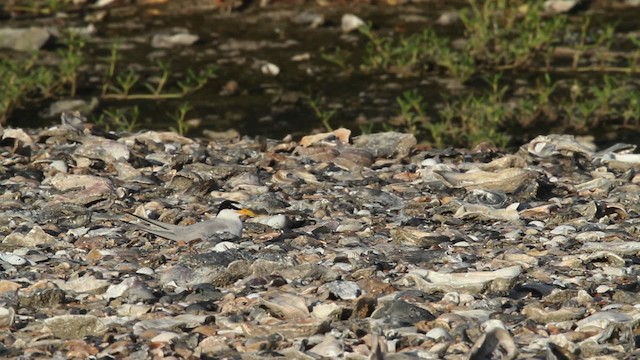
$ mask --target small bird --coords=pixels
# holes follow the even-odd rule
[[[222,202],[215,218],[213,219],[186,226],[180,226],[146,218],[132,213],[128,213],[146,223],[129,223],[139,229],[173,241],[191,241],[199,239],[205,239],[217,234],[228,233],[238,237],[242,236],[243,225],[241,215],[252,217],[257,215],[252,211],[242,207],[235,201],[226,200]]]

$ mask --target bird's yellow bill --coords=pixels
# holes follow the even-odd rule
[[[257,214],[250,210],[245,208],[236,211],[239,213],[239,214],[251,217],[253,217],[257,216]]]

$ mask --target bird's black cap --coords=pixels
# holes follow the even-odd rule
[[[241,210],[242,208],[238,202],[233,201],[229,200],[224,200],[220,205],[218,211],[218,213],[223,210],[226,209]]]

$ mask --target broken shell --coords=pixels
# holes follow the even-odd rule
[[[277,65],[270,63],[266,63],[262,65],[261,65],[260,69],[263,74],[272,76],[276,76],[280,73],[280,69]]]

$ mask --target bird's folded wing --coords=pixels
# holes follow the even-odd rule
[[[242,233],[242,224],[231,220],[218,218],[184,227],[149,219],[132,213],[127,214],[134,216],[145,223],[138,223],[126,222],[139,229],[156,235],[165,238],[176,241],[190,241],[198,239],[205,239],[214,235],[222,233],[231,233],[232,235],[240,237]]]
[[[180,241],[182,236],[178,235],[176,229],[175,225],[165,223],[155,220],[140,216],[133,213],[127,212],[130,215],[135,217],[144,222],[145,223],[136,223],[125,221],[127,223],[139,229],[156,235],[161,237],[175,241]]]
[[[210,237],[217,234],[225,233],[229,233],[235,236],[241,236],[242,228],[241,222],[239,225],[232,221],[225,219],[220,219],[218,218],[194,224],[189,227],[194,236],[198,236],[200,238],[205,238]]]
[[[182,236],[178,235],[174,231],[157,228],[152,227],[145,224],[126,222],[129,224],[140,230],[145,231],[158,236],[174,241],[178,241],[182,240]]]
[[[153,226],[155,226],[164,230],[168,230],[168,231],[172,230],[175,226],[175,225],[170,224],[155,220],[150,219],[142,216],[137,215],[131,212],[126,213],[141,220],[147,224]],[[131,223],[129,222],[128,223],[136,225],[134,224],[136,223]]]

